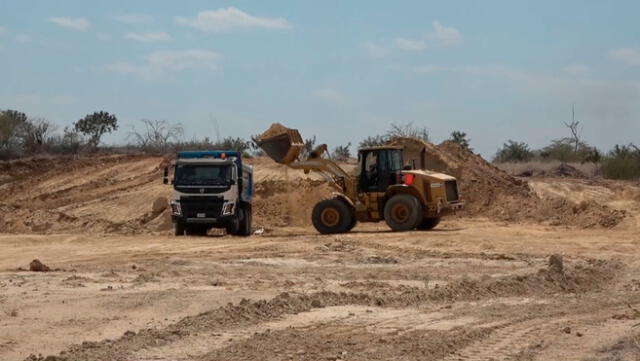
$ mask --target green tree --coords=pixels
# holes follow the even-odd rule
[[[118,129],[117,118],[115,115],[103,111],[99,111],[88,115],[74,123],[74,128],[76,131],[89,137],[88,144],[91,148],[95,149],[99,145],[101,137],[105,134]]]
[[[27,122],[27,118],[26,114],[15,110],[6,110],[0,112],[0,151],[5,155],[16,153],[20,144],[19,139],[19,129]]]
[[[381,135],[376,135],[378,136],[369,136],[360,142],[359,145],[360,148],[365,148],[370,147],[381,146],[385,144],[388,140],[385,136]]]
[[[530,160],[534,157],[534,153],[525,142],[517,142],[512,140],[508,140],[508,142],[503,144],[503,145],[497,152],[495,156],[493,161],[498,163],[513,162],[526,162]]]
[[[601,167],[602,173],[606,178],[623,179],[636,179],[640,178],[640,148],[639,148],[633,144],[627,145],[615,145],[613,149],[609,152],[603,161]]]
[[[239,137],[233,138],[235,137],[226,137],[219,142],[218,142],[213,145],[213,149],[218,150],[232,150],[237,151],[243,153],[247,152],[250,148],[250,142],[243,139]]]
[[[347,145],[340,145],[334,148],[334,150],[332,153],[332,158],[337,161],[344,162],[348,161],[351,156],[350,149],[351,145],[350,141]]]
[[[459,131],[453,131],[450,135],[450,136],[449,140],[458,144],[464,148],[471,150],[470,145],[470,140],[465,132]]]

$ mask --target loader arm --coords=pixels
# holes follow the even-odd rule
[[[276,162],[287,166],[293,169],[302,169],[306,173],[312,171],[320,173],[329,183],[331,186],[355,203],[357,198],[356,177],[349,174],[335,162],[329,159],[323,158],[322,154],[326,152],[327,146],[323,144],[319,146],[309,154],[307,159],[300,160],[300,156],[305,146],[304,142],[297,129],[293,129],[287,128],[277,123],[273,123],[269,129],[262,134],[253,138],[253,141],[272,159]]]
[[[357,198],[356,185],[356,178],[349,174],[341,167],[333,161],[328,159],[318,157],[286,164],[286,165],[293,169],[301,169],[306,173],[313,171],[321,174],[329,183],[333,187],[338,191],[342,193],[351,200],[355,202]]]

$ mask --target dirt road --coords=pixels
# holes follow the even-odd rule
[[[633,231],[558,229],[554,227],[497,224],[489,221],[452,220],[438,231],[397,234],[376,226],[358,227],[352,235],[318,236],[309,228],[290,228],[251,238],[217,237],[175,239],[167,236],[0,235],[3,250],[0,266],[2,321],[0,332],[0,359],[19,360],[32,354],[55,355],[64,350],[61,360],[298,360],[341,359],[345,360],[432,359],[463,360],[537,360],[632,359],[637,356],[640,315],[631,308],[640,308],[640,237]],[[57,271],[42,273],[20,271],[35,257]],[[551,254],[564,255],[564,270],[549,268],[548,261]]]

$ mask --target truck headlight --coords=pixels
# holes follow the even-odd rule
[[[233,214],[234,210],[235,203],[233,202],[225,202],[222,209],[222,215],[224,216]]]
[[[181,209],[180,203],[178,202],[173,201],[172,203],[171,201],[171,209],[173,214],[176,215],[180,215],[182,214]]]

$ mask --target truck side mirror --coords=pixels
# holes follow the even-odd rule
[[[166,167],[164,168],[163,177],[163,184],[169,184],[169,181],[168,176],[169,172],[168,167]]]

